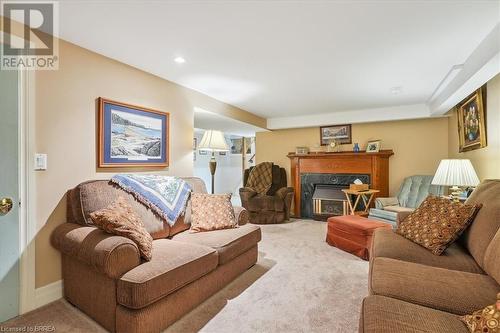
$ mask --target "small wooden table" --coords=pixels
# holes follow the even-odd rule
[[[345,193],[348,204],[349,205],[350,215],[368,216],[368,212],[370,204],[373,200],[375,194],[380,192],[379,190],[371,189],[365,191],[361,191],[348,189],[341,189]],[[365,206],[364,210],[356,211],[356,210],[361,198]],[[356,197],[353,204],[351,197],[352,196]]]

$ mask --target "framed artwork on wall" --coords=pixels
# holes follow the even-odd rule
[[[324,126],[320,127],[320,139],[321,145],[329,145],[334,139],[337,144],[351,144],[352,140],[351,125],[347,124],[345,125],[340,125]]]
[[[485,108],[486,102],[486,91],[485,86],[475,91],[475,92],[459,104],[457,106],[458,129],[459,135],[459,151],[462,152],[483,148],[487,146],[486,128],[485,124],[486,112]]]
[[[169,134],[170,117],[169,113],[110,100],[99,97],[98,102],[98,129],[99,133],[98,144],[98,167],[167,167],[169,163]]]
[[[243,152],[243,138],[232,138],[230,139],[231,143],[231,147],[230,148],[231,154],[242,154]],[[244,138],[245,140],[246,152],[244,153],[249,154],[251,153],[251,149],[252,139],[250,138]]]

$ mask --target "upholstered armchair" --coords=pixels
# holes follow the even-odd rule
[[[287,179],[285,169],[273,164],[272,171],[272,185],[265,195],[259,194],[246,186],[251,171],[254,167],[251,167],[244,172],[243,187],[239,191],[242,205],[250,214],[250,222],[257,224],[267,224],[280,223],[290,219],[291,204],[294,193],[293,187],[287,187]]]
[[[396,196],[387,198],[375,198],[375,208],[370,209],[369,218],[380,220],[392,224],[395,228],[399,222],[421,204],[429,194],[440,196],[444,194],[444,188],[441,186],[431,185],[433,176],[427,175],[416,175],[405,178]]]

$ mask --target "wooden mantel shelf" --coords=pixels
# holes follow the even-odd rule
[[[375,153],[368,153],[365,151],[355,152],[351,151],[337,152],[323,152],[303,154],[297,154],[291,151],[286,157],[293,158],[297,157],[300,158],[322,158],[326,157],[347,156],[384,156],[388,157],[393,155],[395,153],[391,150],[382,150]]]
[[[295,217],[301,217],[301,174],[308,173],[347,174],[366,174],[370,176],[371,188],[380,190],[377,196],[387,197],[389,193],[389,157],[395,153],[391,150],[381,150],[380,152],[374,153],[368,153],[364,151],[356,152],[351,151],[341,152],[323,152],[304,154],[289,153],[287,156],[291,161],[291,176],[292,184],[295,188],[294,207],[294,213]]]

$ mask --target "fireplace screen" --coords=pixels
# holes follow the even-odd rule
[[[312,199],[313,203],[313,219],[318,220],[326,220],[328,217],[341,215],[345,215],[349,213],[348,203],[347,202],[344,194],[341,190],[347,187],[344,186],[334,185],[325,185],[317,184],[315,188]]]

